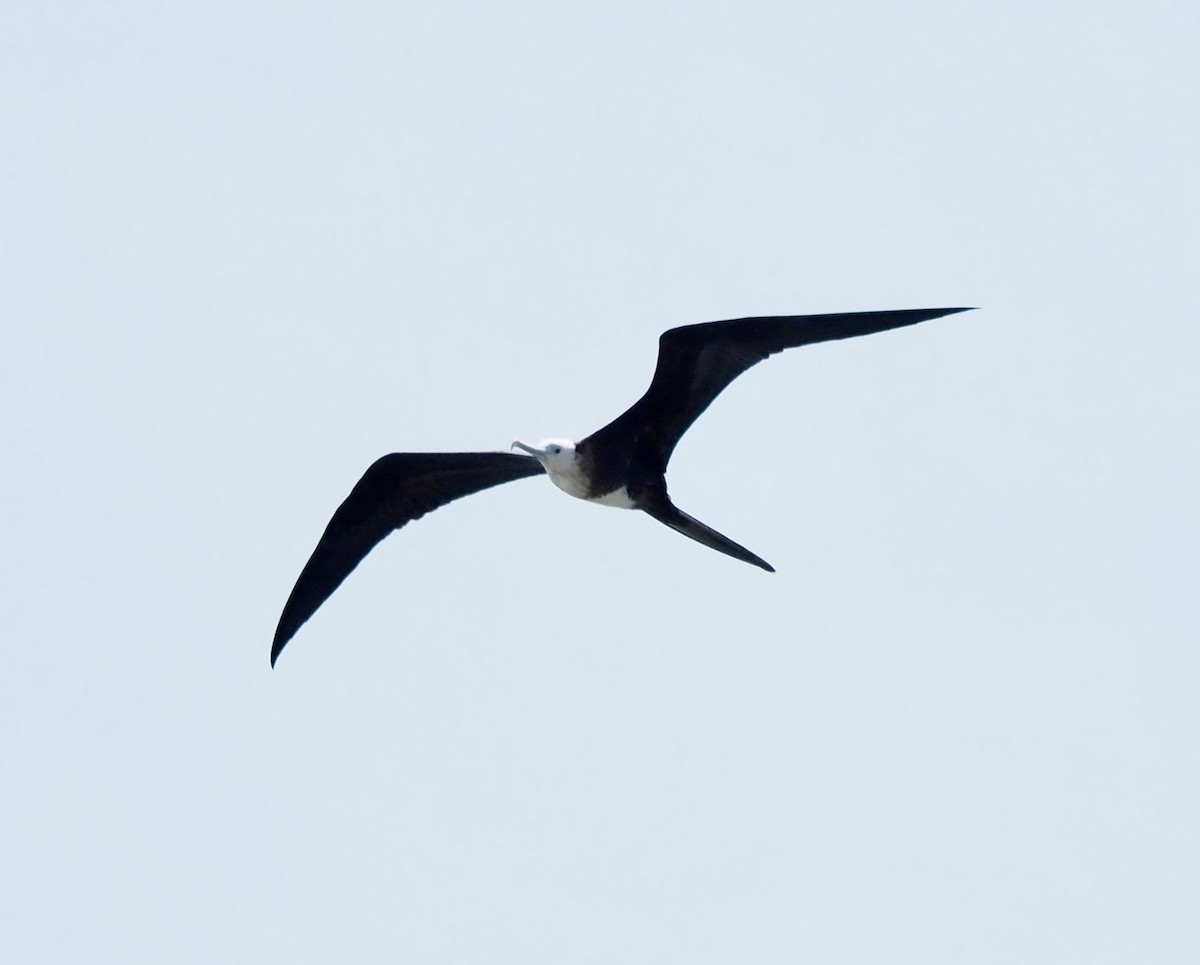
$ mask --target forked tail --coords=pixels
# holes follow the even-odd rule
[[[734,558],[759,567],[769,572],[775,572],[774,568],[767,562],[745,548],[680,510],[667,499],[639,507],[654,518],[682,534],[700,543]]]

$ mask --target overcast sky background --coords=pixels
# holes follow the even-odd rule
[[[1190,963],[1200,960],[1200,675],[1198,620],[1197,52],[1200,10],[1194,2],[418,4],[7,2],[0,7],[0,576],[0,959],[6,962],[649,962]],[[504,449],[513,438],[582,437],[619,413],[646,388],[663,328],[725,317],[966,304],[981,311],[777,357],[738,380],[683,440],[669,475],[677,504],[771,561],[774,576],[702,548],[644,517],[573,501],[536,478],[456,503],[384,542],[268,669],[269,642],[283,602],[330,515],[370,462],[387,451]]]

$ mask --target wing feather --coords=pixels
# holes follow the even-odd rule
[[[783,350],[816,343],[875,333],[970,309],[962,308],[924,309],[794,316],[756,317],[711,322],[671,329],[661,335],[656,370],[647,392],[626,412],[582,442],[580,448],[605,448],[611,451],[652,451],[660,458],[659,470],[663,472],[681,436],[731,382],[754,365]]]
[[[370,467],[332,517],[316,547],[302,571],[282,611],[273,642],[271,656],[272,667],[284,646],[377,544],[395,530],[452,501],[493,486],[545,472],[541,464],[535,457],[499,452],[466,453],[399,453],[383,456]]]

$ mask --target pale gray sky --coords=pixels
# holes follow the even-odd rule
[[[1193,963],[1200,957],[1200,671],[1198,621],[1197,48],[1200,14],[1194,2],[719,4],[9,3],[0,8],[0,441],[4,544],[0,692],[0,959],[6,962],[851,963]],[[772,576],[699,547],[639,514],[592,508],[532,479],[465,500],[409,527],[379,548],[267,669],[271,633],[286,595],[332,511],[374,457],[395,450],[506,448],[511,439],[587,434],[630,404],[648,383],[661,329],[724,317],[963,304],[982,311],[776,357],[739,380],[684,439],[669,476],[677,503],[775,564]]]

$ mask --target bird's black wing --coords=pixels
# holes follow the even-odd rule
[[[536,457],[498,452],[474,452],[470,453],[400,453],[383,456],[370,467],[332,517],[287,600],[276,631],[271,652],[272,667],[287,642],[374,547],[391,532],[452,501],[493,486],[545,472]]]
[[[659,468],[663,472],[674,448],[687,429],[737,376],[771,355],[784,350],[820,342],[864,335],[909,325],[969,309],[962,307],[796,316],[757,317],[711,322],[671,329],[661,335],[656,371],[649,389],[629,410],[582,442],[581,448],[602,448],[614,451],[653,453],[661,460]]]

